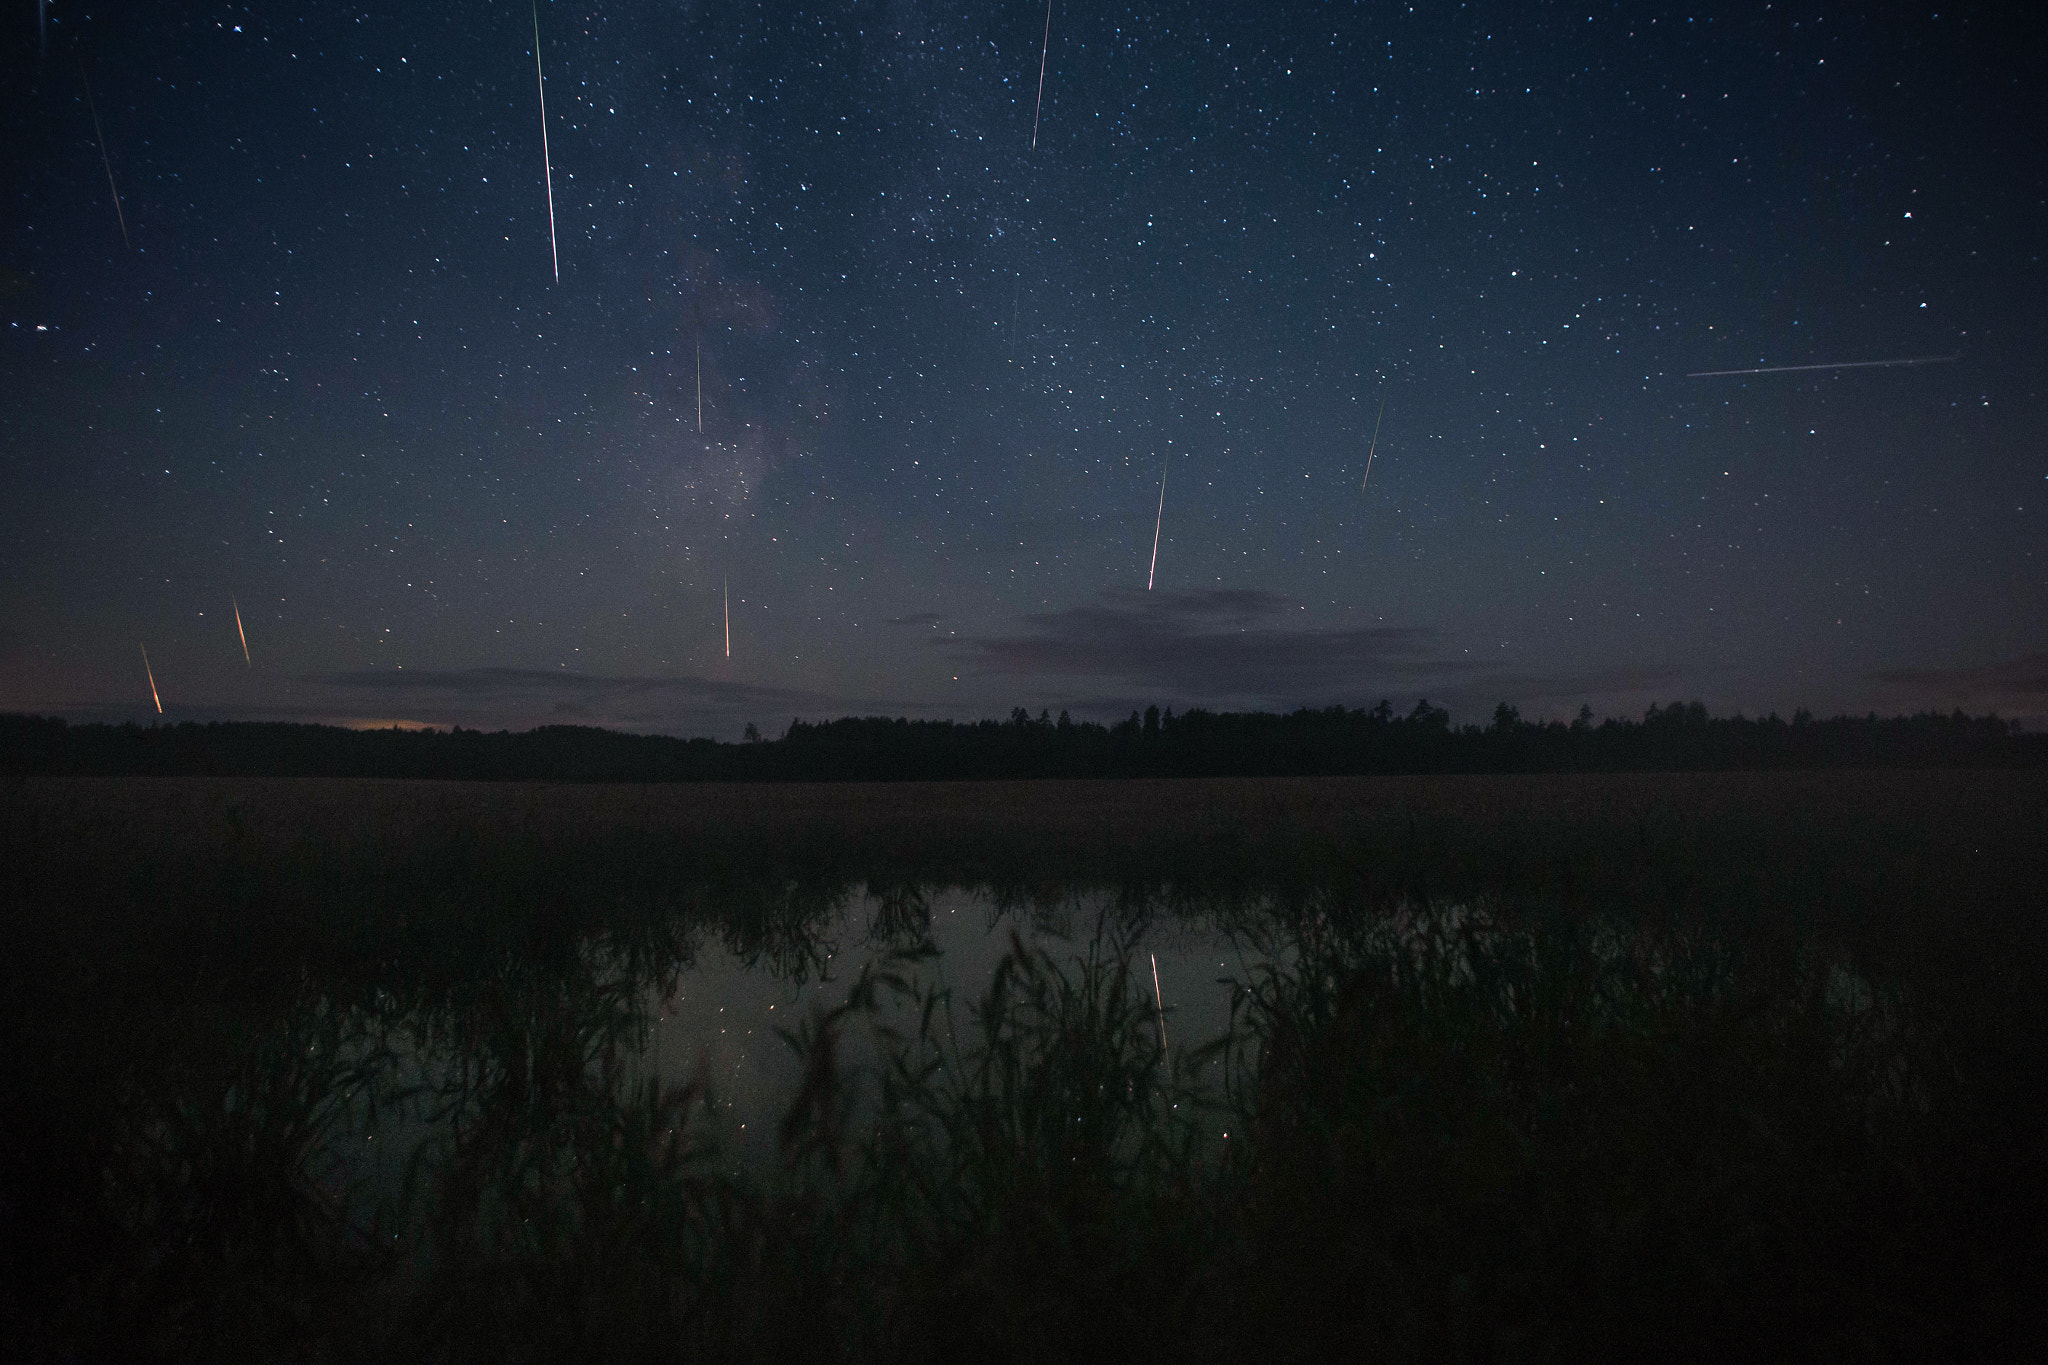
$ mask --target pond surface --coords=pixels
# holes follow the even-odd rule
[[[891,985],[839,1026],[833,1060],[854,1085],[883,1061],[878,1039],[917,1033],[925,1000],[937,1002],[932,1024],[954,1040],[972,1026],[1000,966],[1029,955],[1077,978],[1120,961],[1130,970],[1126,985],[1174,1069],[1215,1074],[1222,1060],[1186,1056],[1229,1032],[1233,991],[1275,957],[1235,918],[1134,913],[1107,893],[1007,906],[983,890],[949,887],[886,895],[851,893],[770,946],[711,931],[686,936],[671,955],[622,954],[593,943],[575,970],[552,982],[508,983],[502,996],[472,991],[460,1006],[443,997],[411,1010],[391,996],[388,1009],[357,1010],[350,1043],[334,1050],[333,1065],[348,1078],[320,1119],[324,1129],[306,1159],[320,1186],[358,1228],[402,1220],[421,1158],[447,1160],[466,1112],[488,1103],[487,1092],[524,1069],[533,1110],[590,1101],[583,1084],[629,1095],[652,1083],[658,1093],[701,1092],[696,1128],[732,1175],[765,1169],[777,1160],[779,1127],[805,1077],[808,1041],[864,975],[885,975]],[[581,1067],[580,1084],[533,1080],[548,1070],[537,1049]]]
[[[11,1358],[962,1359],[1028,1340],[1049,1360],[1103,1353],[1237,1356],[1341,1334],[1378,1359],[1508,1352],[1602,1356],[1841,1354],[1782,1329],[1822,1301],[1918,1356],[1914,1322],[1976,1324],[2031,1297],[1992,1248],[2042,1169],[2016,1141],[1978,1197],[1961,1185],[1989,1133],[2036,1134],[2028,1010],[1997,1004],[2021,957],[1916,952],[1920,926],[2022,925],[2039,892],[2037,828],[1979,859],[1980,826],[2042,808],[1960,779],[1875,784],[1825,830],[1810,815],[1843,778],[1593,781],[673,791],[198,783],[0,789],[0,893],[8,897],[0,1203],[0,1356]],[[1885,813],[1907,798],[1953,811],[1954,838],[1905,831]],[[1977,963],[1959,995],[1919,962]]]
[[[676,1084],[703,1074],[724,1097],[746,1149],[765,1142],[796,1090],[804,1059],[783,1037],[808,1017],[840,1004],[860,972],[895,968],[917,994],[939,990],[955,1005],[956,1022],[987,991],[993,974],[1016,944],[1077,967],[1093,947],[1100,954],[1115,912],[1107,903],[1085,899],[1051,911],[1004,911],[981,893],[952,888],[930,896],[925,940],[936,955],[920,961],[893,957],[906,945],[872,933],[879,905],[864,894],[841,908],[820,940],[823,975],[798,981],[718,945],[710,946],[682,972],[672,993],[647,999],[651,1023],[639,1057],[654,1073]],[[1155,920],[1123,941],[1141,993],[1151,994],[1153,972],[1166,1044],[1192,1046],[1219,1038],[1230,1023],[1231,980],[1244,980],[1250,967],[1239,935],[1212,926],[1180,920]],[[913,1024],[913,999],[889,996],[872,1022],[900,1027]],[[866,1058],[857,1036],[850,1061]]]

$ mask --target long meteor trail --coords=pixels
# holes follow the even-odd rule
[[[1376,416],[1375,427],[1368,454],[1368,461],[1361,484],[1362,493],[1369,481],[1370,471],[1386,402],[1386,395],[1383,389],[1382,399]]]
[[[1156,573],[1156,565],[1161,526],[1163,525],[1163,505],[1170,455],[1170,451],[1162,467],[1162,476],[1158,511],[1155,521],[1155,539],[1152,551],[1151,566],[1148,570],[1148,591],[1152,590]]]
[[[724,638],[725,658],[730,659],[730,615],[729,578],[725,580],[724,591]]]
[[[1960,359],[1961,352],[1948,355],[1869,361],[1795,365],[1695,372],[1689,372],[1684,377],[1717,377],[1792,372],[1895,367],[1954,362]]]
[[[551,256],[555,282],[559,284],[559,260],[554,207],[552,199],[551,158],[548,143],[546,121],[544,80],[541,69],[540,42],[537,12],[537,0],[533,0],[532,6],[535,46],[536,72],[543,136],[544,166],[550,227]]]
[[[231,603],[233,607],[238,634],[245,657],[245,665],[252,666],[244,628],[239,613],[238,603],[231,595]]]
[[[153,670],[150,666],[145,645],[140,646],[153,701],[160,716],[164,713],[153,675]]]
[[[1042,41],[1041,68],[1034,114],[1034,121],[1031,148],[1035,152],[1039,126],[1039,116],[1042,109],[1043,86],[1049,49],[1049,30],[1052,11],[1052,0],[1047,0],[1047,5],[1044,35]]]
[[[106,172],[125,248],[132,248],[125,224],[125,216],[121,204],[100,122],[97,115],[95,101],[82,62],[78,68],[86,94]]]

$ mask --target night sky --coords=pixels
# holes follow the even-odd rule
[[[1790,5],[1073,5],[1016,3],[538,5],[548,164],[528,4],[87,6],[14,0],[0,32],[0,710],[154,720],[143,646],[167,717],[524,726],[559,721],[718,737],[843,714],[1121,716],[1134,707],[1445,704],[1464,722],[1507,700],[1535,717],[1699,698],[1717,712],[1964,709],[2048,717],[2048,283],[2042,37],[1999,7]],[[1690,371],[1952,357],[1921,365],[1697,378]]]

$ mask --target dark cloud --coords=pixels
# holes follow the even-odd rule
[[[986,674],[1105,679],[1206,703],[1290,705],[1298,701],[1361,696],[1398,682],[1403,686],[1470,673],[1471,663],[1429,656],[1439,634],[1426,627],[1315,628],[1288,624],[1301,607],[1286,595],[1255,589],[1214,589],[1157,593],[1114,589],[1092,604],[1026,616],[1021,632],[948,640],[941,647],[961,652],[964,664]]]
[[[896,698],[861,698],[694,676],[597,675],[561,670],[494,667],[462,670],[376,669],[298,676],[292,680],[290,701],[259,702],[169,698],[162,721],[274,721],[339,725],[352,728],[421,727],[519,730],[547,724],[579,724],[636,732],[736,738],[749,720],[767,728],[791,716],[814,720],[857,714],[937,716],[951,711],[934,703]],[[139,701],[25,707],[31,713],[57,715],[74,722],[155,723],[159,720],[146,697]]]
[[[847,700],[805,690],[765,686],[694,676],[597,675],[570,671],[497,667],[460,670],[375,669],[300,678],[299,683],[323,690],[332,701],[328,714],[404,714],[435,723],[518,727],[547,723],[574,723],[643,731],[697,734],[731,734],[748,720],[765,722],[777,716],[839,714],[847,708]]]
[[[492,700],[524,697],[536,702],[568,702],[587,706],[594,702],[630,698],[663,698],[692,704],[723,706],[767,703],[816,707],[833,705],[835,700],[813,692],[709,679],[698,676],[606,676],[559,670],[504,668],[481,668],[450,671],[393,669],[360,670],[333,674],[304,680],[341,688]]]
[[[173,697],[160,717],[146,698],[141,702],[85,702],[27,706],[24,713],[59,717],[74,724],[150,724],[266,722],[345,725],[355,727],[418,723],[402,718],[383,720],[342,710],[332,705],[250,704],[215,701],[190,702]]]
[[[984,675],[1033,677],[1058,688],[1065,680],[1093,682],[1086,692],[1070,687],[1058,694],[1077,714],[1119,716],[1150,703],[1287,709],[1297,705],[1369,706],[1385,698],[1404,710],[1420,698],[1449,706],[1455,716],[1482,719],[1502,699],[1531,715],[1568,714],[1584,701],[1603,714],[1649,700],[1670,700],[1698,683],[1695,673],[1664,665],[1628,664],[1552,673],[1514,670],[1497,661],[1460,658],[1437,629],[1418,626],[1333,629],[1291,625],[1302,604],[1283,594],[1255,589],[1212,589],[1165,593],[1113,590],[1090,604],[1023,617],[1020,631],[935,642]]]
[[[1866,675],[1867,679],[1912,695],[1925,705],[2000,705],[2038,710],[2048,703],[2048,654],[2033,654],[2015,660],[1971,668],[1883,670]]]
[[[1632,715],[1650,703],[1693,698],[1692,675],[1674,667],[1628,667],[1563,674],[1491,672],[1483,665],[1452,663],[1433,676],[1421,670],[1402,676],[1388,669],[1362,685],[1304,693],[1287,700],[1265,700],[1257,703],[1286,710],[1295,705],[1341,705],[1366,708],[1384,699],[1404,713],[1422,699],[1448,709],[1456,723],[1487,721],[1497,703],[1506,700],[1530,720],[1569,719],[1583,703],[1591,706],[1599,717]],[[1077,718],[1115,720],[1155,703],[1175,706],[1243,703],[1212,694],[1156,688],[1148,690],[1032,694],[1030,706],[1047,705],[1070,710]]]
[[[1489,684],[1511,699],[1519,697],[1534,700],[1640,693],[1663,693],[1683,686],[1698,676],[1697,670],[1690,672],[1671,666],[1618,666],[1563,674],[1502,674],[1489,677]]]
[[[1447,685],[1437,700],[1449,706],[1455,716],[1484,715],[1501,700],[1516,706],[1531,720],[1568,714],[1583,702],[1603,716],[1624,714],[1641,704],[1694,698],[1699,693],[1702,671],[1655,665],[1622,665],[1560,673],[1488,672]]]

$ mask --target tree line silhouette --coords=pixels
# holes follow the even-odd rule
[[[1146,710],[1109,725],[1015,708],[1006,722],[853,717],[815,723],[794,719],[780,739],[761,739],[754,724],[738,744],[556,725],[520,732],[373,730],[286,723],[79,724],[28,715],[0,715],[0,771],[18,774],[299,776],[578,781],[806,781],[1740,770],[1781,768],[2026,767],[2048,765],[2048,734],[2025,734],[2018,722],[1957,712],[1893,717],[1711,717],[1699,701],[1650,707],[1641,719],[1595,719],[1588,707],[1573,721],[1529,721],[1503,701],[1487,725],[1453,725],[1448,710],[1421,700],[1404,715],[1385,700],[1370,709],[1299,709],[1290,713]]]

